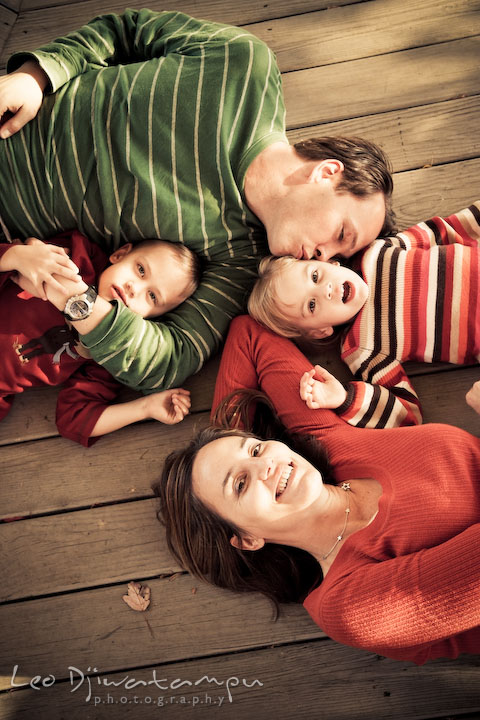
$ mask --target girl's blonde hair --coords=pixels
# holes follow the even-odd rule
[[[267,255],[259,264],[259,277],[254,286],[248,301],[248,312],[258,322],[282,337],[293,338],[300,337],[304,335],[294,322],[285,317],[281,310],[276,292],[275,281],[282,272],[299,261],[289,256],[276,257]]]

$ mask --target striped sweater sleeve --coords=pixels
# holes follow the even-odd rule
[[[146,392],[174,386],[199,369],[221,343],[232,317],[242,312],[247,294],[255,280],[258,258],[268,250],[264,229],[249,209],[242,194],[245,173],[254,157],[272,142],[285,141],[284,108],[280,74],[273,54],[264,43],[243,29],[195,19],[181,13],[126,10],[122,16],[107,15],[93,19],[88,25],[33,52],[13,55],[7,69],[12,70],[28,58],[35,57],[49,77],[53,94],[46,96],[36,120],[0,147],[0,164],[6,162],[12,174],[0,179],[0,214],[11,231],[19,235],[45,237],[62,229],[76,227],[110,253],[124,242],[156,237],[182,243],[201,256],[204,272],[199,289],[187,302],[158,322],[144,321],[119,304],[84,340],[93,358],[123,383]]]
[[[466,208],[445,218],[436,216],[426,221],[413,226],[389,239],[393,245],[406,249],[419,248],[425,249],[440,245],[460,244],[475,247],[480,247],[480,201],[476,201]]]

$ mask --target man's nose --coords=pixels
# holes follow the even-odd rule
[[[313,255],[314,259],[321,260],[325,262],[329,260],[333,256],[326,245],[320,245],[315,248]]]

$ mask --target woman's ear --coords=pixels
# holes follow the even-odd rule
[[[132,243],[126,243],[118,249],[113,253],[109,256],[110,263],[114,264],[118,262],[126,256],[132,249]]]
[[[235,535],[233,535],[230,540],[231,545],[237,549],[254,551],[262,548],[265,544],[265,540],[262,538],[256,538],[250,535],[245,535],[240,539]]]

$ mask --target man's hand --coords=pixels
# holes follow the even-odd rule
[[[467,392],[466,396],[466,400],[467,404],[475,410],[480,415],[480,381],[476,381],[473,385],[471,389]]]
[[[28,238],[25,244],[16,243],[4,253],[0,261],[0,271],[16,271],[19,275],[16,283],[36,297],[47,300],[47,295],[44,283],[49,285],[52,289],[61,292],[63,288],[55,275],[70,280],[77,281],[79,278],[77,266],[71,261],[65,249],[57,246],[45,243],[36,238]]]
[[[144,397],[147,404],[147,417],[157,420],[166,424],[175,424],[181,421],[189,412],[191,404],[190,395],[190,391],[180,388],[159,392]]]
[[[48,82],[48,77],[36,61],[28,61],[15,71],[0,78],[0,138],[6,139],[18,131],[37,115],[43,100],[43,92]]]
[[[316,409],[323,408],[336,409],[345,401],[347,394],[345,389],[341,383],[330,373],[319,365],[315,365],[310,371],[304,373],[300,382],[300,396],[305,402],[309,409]]]

